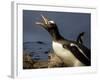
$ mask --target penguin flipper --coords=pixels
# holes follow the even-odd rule
[[[76,40],[76,42],[81,43],[79,44],[83,44],[83,40],[82,37],[83,37],[85,32],[81,32],[78,36]]]
[[[72,43],[73,45],[70,44],[70,45],[63,44],[63,47],[70,50],[76,58],[86,65],[86,66],[90,66],[91,63],[89,58],[88,57],[81,48],[76,45],[77,44]]]

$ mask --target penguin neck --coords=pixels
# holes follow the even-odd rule
[[[53,41],[57,41],[64,40],[64,39],[60,34],[57,28],[58,27],[55,27],[50,30],[49,31],[49,32],[51,35]]]

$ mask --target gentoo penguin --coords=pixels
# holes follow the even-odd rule
[[[81,32],[78,36],[76,41],[81,44],[83,44],[83,37],[85,32]]]
[[[64,37],[60,35],[58,28],[55,22],[51,20],[49,20],[45,17],[42,15],[42,17],[43,21],[39,22],[37,22],[35,23],[41,25],[44,29],[48,31],[52,38],[52,45],[54,52],[64,63],[64,65],[71,67],[78,66],[90,66],[91,64],[90,54],[90,50],[88,48],[81,44],[75,41],[68,40],[64,38]]]

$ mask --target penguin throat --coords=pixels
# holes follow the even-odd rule
[[[54,41],[58,41],[62,39],[64,39],[59,33],[58,29],[56,28],[58,27],[55,27],[51,29],[50,28],[49,32],[51,35],[51,36]]]

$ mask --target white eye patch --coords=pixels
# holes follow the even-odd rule
[[[53,21],[48,21],[51,23],[56,23]]]
[[[70,46],[75,46],[75,44],[71,43]]]

